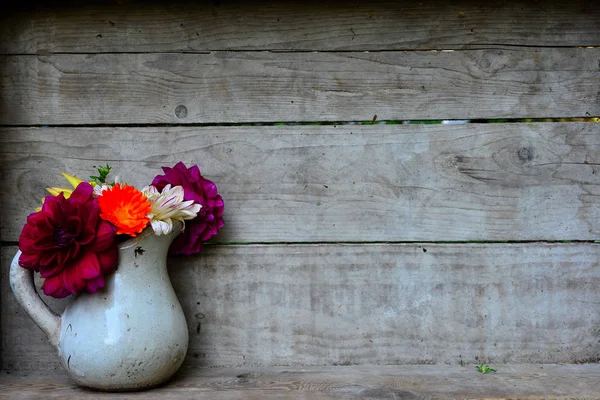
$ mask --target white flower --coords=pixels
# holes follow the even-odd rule
[[[184,201],[184,191],[182,186],[171,187],[168,183],[160,193],[156,187],[151,185],[144,187],[141,191],[148,199],[151,204],[151,210],[148,216],[151,220],[150,223],[156,235],[165,235],[171,232],[173,228],[173,220],[177,220],[182,221],[192,219],[196,217],[201,208],[200,204],[196,203],[192,200]]]
[[[93,194],[96,198],[97,197],[101,196],[103,191],[106,190],[110,190],[113,186],[114,184],[119,183],[123,183],[120,180],[119,176],[116,176],[113,183],[111,184],[104,183],[100,185],[98,184],[94,186],[93,190]]]

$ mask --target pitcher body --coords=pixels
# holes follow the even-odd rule
[[[34,289],[32,294],[32,272],[18,267],[18,252],[11,266],[11,284],[19,302],[46,333],[57,351],[64,368],[77,384],[101,390],[133,390],[147,388],[164,382],[176,372],[184,360],[188,345],[188,331],[184,313],[173,289],[167,272],[166,259],[168,248],[173,238],[180,230],[166,236],[157,236],[148,230],[119,246],[119,262],[117,270],[107,278],[105,288],[95,293],[80,293],[72,299],[61,316],[56,316],[42,304]]]

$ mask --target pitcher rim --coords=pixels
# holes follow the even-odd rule
[[[137,236],[127,240],[119,244],[118,247],[119,250],[127,249],[133,247],[137,245],[143,241],[149,236],[154,234],[153,228],[149,225],[140,233]],[[184,227],[183,222],[176,220],[173,223],[173,229],[171,233],[164,236],[168,236],[173,234],[173,232],[177,231],[177,235],[180,234]]]

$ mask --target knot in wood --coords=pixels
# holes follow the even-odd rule
[[[188,111],[186,106],[182,105],[178,105],[175,110],[175,114],[179,119],[183,119],[187,117]]]
[[[517,154],[518,158],[520,162],[525,163],[531,162],[534,158],[534,156],[535,156],[533,147],[526,146],[528,147],[522,147],[518,149]]]

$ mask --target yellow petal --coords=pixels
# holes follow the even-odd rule
[[[73,189],[67,188],[52,187],[45,189],[53,196],[58,196],[62,192],[65,198],[66,199],[70,197],[73,193]],[[61,172],[61,175],[71,184],[73,188],[77,188],[77,187],[81,182],[85,181],[72,175],[66,174],[68,173]],[[96,182],[91,181],[93,182],[89,182],[92,187],[96,186]],[[42,209],[38,207],[34,210],[39,211]],[[42,205],[44,201],[42,198]]]
[[[83,180],[71,175],[61,172],[61,175],[71,184],[73,188],[76,188]]]
[[[62,173],[63,177],[75,188],[82,182],[84,182],[84,180],[80,179],[75,176],[70,175],[63,172]],[[95,187],[97,182],[93,181],[89,181],[88,183],[93,187]]]
[[[53,196],[57,196],[62,192],[65,198],[69,198],[74,190],[67,188],[61,188],[53,187],[51,188],[46,188],[47,191]]]

